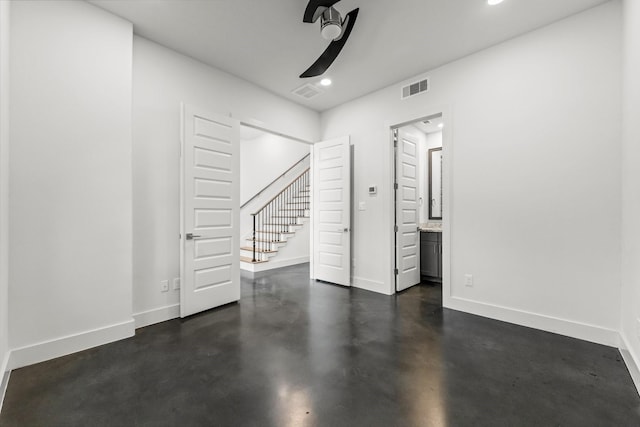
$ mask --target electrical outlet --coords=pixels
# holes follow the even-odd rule
[[[159,283],[161,283],[161,292],[168,292],[169,290],[169,281],[167,280],[163,280]]]
[[[180,278],[174,278],[173,281],[173,289],[175,290],[179,290],[180,288]]]
[[[464,282],[466,287],[473,287],[473,275],[469,274],[465,274],[464,278]]]

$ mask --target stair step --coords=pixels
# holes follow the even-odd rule
[[[301,219],[310,218],[307,216],[303,216],[298,215],[294,216],[281,216],[271,217],[274,219],[284,219],[297,220]],[[296,225],[301,226],[304,224],[302,223],[295,222],[290,224],[284,224],[287,225]]]
[[[295,197],[291,197],[291,199],[307,199],[310,197],[308,196],[293,196]]]
[[[256,247],[255,251],[256,253],[267,254],[277,253],[279,251],[275,250],[271,250],[261,249],[257,247]],[[242,247],[239,249],[252,252],[253,251],[253,247]],[[267,242],[270,243],[272,242]]]
[[[302,211],[307,210],[309,209],[303,208],[281,208],[280,211]]]
[[[241,255],[240,260],[242,262],[244,262],[252,264],[256,264],[268,262],[268,260],[259,260],[253,261],[252,258],[248,257],[242,257]]]

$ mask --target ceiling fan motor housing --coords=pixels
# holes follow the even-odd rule
[[[329,7],[322,13],[321,18],[321,33],[323,37],[328,40],[333,40],[339,37],[342,31],[342,21],[340,13],[333,7]]]
[[[308,23],[316,23],[318,18],[321,18],[321,34],[323,38],[330,41],[329,45],[315,62],[304,72],[300,76],[300,78],[307,78],[320,76],[330,67],[340,53],[354,27],[360,8],[356,8],[347,13],[343,21],[339,12],[331,6],[341,0],[309,0],[303,18],[303,22]]]

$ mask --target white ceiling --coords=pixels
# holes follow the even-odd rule
[[[599,4],[607,0],[507,0],[496,6],[488,6],[485,0],[342,0],[334,6],[344,15],[356,7],[360,8],[356,25],[343,51],[326,74],[334,83],[328,90],[310,100],[303,100],[290,92],[306,82],[317,83],[321,78],[299,79],[299,75],[316,60],[328,43],[319,35],[319,24],[306,24],[301,21],[307,0],[88,0],[92,3],[132,22],[135,33],[249,81],[272,92],[319,111],[330,108],[378,89],[403,80]]]

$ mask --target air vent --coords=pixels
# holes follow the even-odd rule
[[[324,92],[315,85],[308,83],[298,88],[293,90],[292,93],[300,97],[308,100]]]
[[[405,99],[412,96],[417,95],[421,93],[427,92],[430,88],[429,79],[426,79],[412,83],[403,87],[402,86],[401,99]]]

